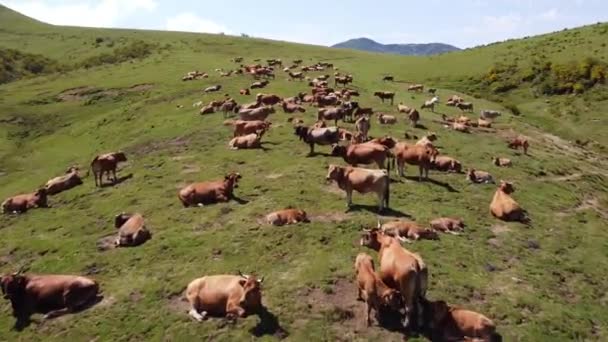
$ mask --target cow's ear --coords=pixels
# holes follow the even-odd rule
[[[244,287],[247,281],[246,279],[240,279],[239,281],[239,285],[242,287]]]

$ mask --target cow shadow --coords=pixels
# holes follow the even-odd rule
[[[428,130],[428,127],[422,124],[416,124],[415,128],[416,128],[424,130]]]
[[[327,157],[336,157],[329,153],[319,152],[314,152],[312,153],[308,153],[306,156],[306,158],[313,158],[318,156]]]
[[[260,319],[259,323],[254,327],[250,329],[250,333],[256,337],[261,337],[269,335],[277,336],[280,340],[289,336],[288,331],[283,328],[280,324],[277,316],[271,312],[265,307],[262,307],[257,314]]]
[[[250,201],[243,199],[233,194],[231,197],[231,200],[233,200],[239,204],[242,205],[248,204]]]
[[[101,188],[112,187],[120,184],[127,180],[128,180],[134,177],[135,176],[131,173],[130,173],[125,176],[118,177],[115,182],[107,183],[102,183],[100,186]]]
[[[459,191],[453,187],[448,183],[443,182],[433,179],[429,177],[429,178],[424,179],[423,177],[422,182],[428,182],[435,185],[442,187],[448,191],[454,193],[459,193]],[[406,179],[411,181],[420,182],[419,177],[415,176],[405,176]]]
[[[78,307],[73,309],[67,313],[56,317],[50,318],[43,318],[42,321],[36,322],[43,325],[46,320],[51,320],[63,316],[70,314],[76,314],[84,311],[91,308],[99,303],[104,299],[103,295],[99,294],[97,296],[88,302]],[[17,319],[13,327],[14,330],[20,332],[26,328],[31,325],[32,321],[31,316],[26,317]],[[49,311],[43,312],[41,313],[45,314],[49,312]]]
[[[371,213],[378,214],[385,216],[404,218],[408,218],[412,219],[413,216],[395,209],[389,208],[384,208],[380,213],[378,210],[378,205],[364,205],[354,204],[345,211],[347,212],[357,212],[366,211]]]

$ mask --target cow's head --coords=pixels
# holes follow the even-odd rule
[[[474,181],[476,179],[475,174],[475,169],[472,168],[467,170],[466,177],[467,180]]]
[[[119,151],[119,152],[114,153],[114,158],[119,162],[126,162],[127,160],[127,158],[124,152]]]
[[[242,177],[239,173],[235,172],[231,172],[225,176],[225,182],[226,182],[233,188],[238,188],[238,182]]]
[[[370,230],[364,228],[360,241],[360,245],[377,251],[381,248],[381,244],[379,240],[379,236],[381,233],[380,229],[376,228],[374,228]]]
[[[499,187],[504,193],[509,194],[515,192],[515,188],[513,184],[514,183],[503,181],[501,180]]]
[[[308,128],[304,126],[300,125],[298,125],[294,127],[294,134],[298,136],[299,137],[301,141],[305,139],[308,133]]]
[[[305,223],[309,223],[310,221],[310,220],[307,215],[306,211],[302,210],[299,210],[298,213],[298,220]]]
[[[46,188],[44,187],[39,189],[38,189],[35,194],[36,198],[36,204],[40,207],[48,207],[47,197],[48,193]]]
[[[430,240],[439,240],[440,238],[438,234],[434,229],[427,228],[420,231],[419,236],[422,238]]]
[[[462,170],[462,166],[459,161],[453,160],[452,160],[450,164],[450,167],[452,171],[460,173]]]
[[[264,277],[259,279],[254,275],[247,275],[243,274],[239,271],[239,275],[242,279],[239,280],[239,284],[243,289],[243,293],[240,299],[240,306],[246,309],[247,311],[256,312],[262,308],[261,295],[261,285],[264,281]]]
[[[426,146],[426,150],[428,155],[429,155],[430,159],[431,162],[435,162],[434,161],[439,154],[439,150],[433,146]]]
[[[133,215],[123,212],[121,213],[116,215],[114,219],[114,224],[115,228],[119,228],[125,224],[130,218]]]
[[[446,318],[450,311],[450,308],[446,302],[442,300],[436,301],[431,301],[424,299],[421,300],[425,318],[425,321],[429,322],[430,329],[436,329]]]
[[[393,311],[399,311],[399,309],[403,307],[402,302],[402,297],[399,291],[391,288],[387,288],[381,295],[381,301],[383,306],[389,308]]]
[[[345,172],[345,168],[340,166],[334,165],[329,165],[328,169],[328,173],[326,177],[326,181],[328,181],[328,182],[333,180],[337,182],[341,182],[343,180]]]
[[[0,285],[4,298],[13,301],[20,301],[20,300],[24,294],[25,289],[28,280],[26,276],[21,274],[23,270],[23,266],[19,271],[9,275],[0,277]]]
[[[499,158],[497,157],[493,157],[493,164],[497,166],[499,166],[500,162],[499,163]]]
[[[346,153],[346,147],[338,144],[333,144],[332,146],[331,155],[334,156],[344,156]]]
[[[394,148],[396,146],[397,142],[395,139],[390,136],[385,136],[381,138],[379,138],[379,142],[380,144],[385,146],[390,149]]]

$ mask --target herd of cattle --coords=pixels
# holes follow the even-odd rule
[[[391,167],[396,168],[397,175],[404,176],[406,164],[419,167],[419,181],[428,178],[429,170],[466,174],[466,179],[473,183],[496,183],[489,172],[469,168],[465,173],[461,163],[453,157],[441,155],[434,144],[438,135],[430,133],[420,139],[406,134],[406,140],[400,141],[388,136],[372,139],[369,134],[374,114],[381,125],[397,124],[398,116],[377,112],[352,100],[359,92],[346,86],[353,82],[353,76],[335,72],[335,85],[342,85],[343,89],[333,89],[328,85],[329,75],[323,75],[310,79],[305,73],[337,69],[332,64],[323,62],[301,67],[302,60],[297,60],[284,69],[290,80],[309,80],[310,93],[301,92],[292,97],[283,97],[272,94],[257,94],[254,102],[241,104],[226,94],[223,99],[204,105],[200,102],[193,104],[201,107],[200,115],[222,111],[226,120],[224,124],[233,128],[233,134],[228,144],[231,149],[261,148],[261,140],[272,124],[268,119],[275,111],[274,106],[280,106],[286,114],[304,113],[311,108],[317,108],[316,123],[306,126],[303,118],[288,116],[296,136],[310,147],[310,154],[315,154],[314,145],[331,146],[331,155],[342,158],[347,165],[329,165],[326,181],[333,181],[346,193],[347,206],[352,206],[352,192],[376,194],[379,213],[389,208]],[[442,301],[433,302],[426,299],[428,270],[421,256],[402,247],[401,243],[421,239],[438,239],[438,232],[458,235],[464,230],[465,222],[456,218],[442,217],[431,221],[426,228],[412,221],[398,220],[381,223],[363,233],[360,244],[378,252],[379,268],[375,268],[373,258],[362,252],[356,257],[355,266],[359,297],[367,306],[367,324],[371,324],[371,311],[375,310],[378,321],[383,314],[401,315],[404,329],[429,331],[433,340],[473,339],[491,341],[498,339],[493,322],[481,314],[449,305]],[[47,318],[78,310],[98,295],[99,287],[94,280],[78,276],[52,275],[25,275],[20,271],[2,277],[0,283],[3,294],[11,302],[17,325],[26,323],[32,313],[46,313]],[[194,280],[187,287],[186,296],[191,306],[190,315],[198,321],[210,316],[242,317],[261,309],[261,278],[240,273],[236,275],[211,275]],[[48,207],[48,198],[82,184],[82,179],[92,172],[97,186],[104,185],[104,174],[107,181],[117,182],[116,170],[119,163],[128,161],[124,152],[115,152],[95,156],[86,175],[81,175],[78,167],[70,167],[64,175],[50,179],[45,186],[31,193],[18,195],[6,199],[1,206],[4,214],[22,214],[33,208]],[[222,179],[191,184],[178,191],[178,199],[184,207],[201,206],[230,201],[241,178],[240,173],[230,172]],[[118,231],[115,246],[138,246],[150,239],[151,235],[141,214],[119,213],[113,220]],[[529,223],[528,215],[511,196],[515,189],[512,183],[501,181],[489,206],[491,214],[501,220]],[[489,127],[500,111],[482,110],[477,123],[463,114],[473,110],[473,104],[454,94],[445,104],[462,109],[463,115],[457,118],[443,117],[442,124],[459,132],[467,132],[476,127]],[[246,73],[264,81],[253,82],[250,89],[265,87],[275,76],[274,69],[282,66],[282,60],[270,59],[266,64],[241,65],[237,70],[226,71],[218,69],[222,77]],[[288,208],[265,215],[268,224],[277,226],[309,222],[306,211],[294,208]],[[420,111],[400,103],[396,109],[398,113],[403,113],[413,126],[419,125]],[[419,108],[434,111],[440,101],[435,89],[427,89],[433,97]],[[528,151],[529,143],[523,136],[508,141],[508,147]],[[374,96],[393,105],[395,92],[377,91]],[[184,81],[208,78],[208,74],[193,70],[183,77]],[[511,159],[496,156],[491,163],[501,167],[512,167]],[[354,123],[354,132],[338,127],[339,120]],[[416,84],[408,86],[408,91],[424,92],[424,85]],[[204,93],[221,90],[221,84],[205,88]],[[394,76],[384,76],[383,81],[394,81]],[[240,90],[241,96],[250,94],[249,89]],[[358,166],[376,164],[377,169]],[[334,122],[334,126],[328,126],[326,121]],[[243,59],[239,57],[234,62],[241,63]]]

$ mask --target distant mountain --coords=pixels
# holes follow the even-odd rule
[[[334,48],[340,48],[360,50],[372,52],[387,53],[405,55],[430,55],[461,50],[458,48],[451,45],[440,43],[416,44],[382,44],[367,38],[356,38],[331,46]]]

